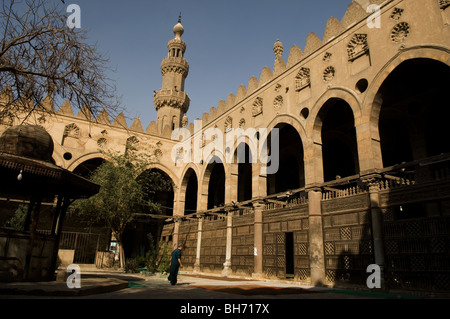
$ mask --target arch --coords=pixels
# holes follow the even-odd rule
[[[246,142],[241,142],[236,148],[234,154],[234,165],[237,165],[237,201],[240,202],[252,199],[252,151]]]
[[[149,169],[158,169],[168,175],[172,182],[174,187],[174,189],[178,188],[179,183],[179,179],[177,176],[170,168],[163,164],[159,163],[152,163],[147,167],[147,171]]]
[[[322,155],[323,181],[329,181],[359,173],[359,166],[357,140],[355,124],[354,111],[346,101],[336,97],[332,97],[324,103],[317,114],[315,131],[320,127],[320,139]],[[318,134],[318,131],[313,134]]]
[[[209,162],[205,169],[205,172],[203,178],[203,189],[207,188],[206,208],[209,209],[222,206],[225,204],[225,186],[226,174],[225,167],[222,161],[215,155]]]
[[[105,155],[99,152],[93,152],[91,153],[83,154],[83,155],[79,157],[68,165],[67,168],[68,170],[73,172],[75,168],[81,164],[82,163],[96,158],[100,158],[106,161],[107,159]]]
[[[298,118],[288,114],[284,114],[282,115],[276,116],[272,121],[268,123],[267,127],[267,131],[270,132],[272,129],[281,124],[288,124],[295,128],[301,139],[304,144],[308,139],[307,132],[304,126],[299,120]],[[305,143],[303,146],[305,147]]]
[[[137,179],[142,185],[146,191],[146,195],[147,199],[160,204],[162,210],[162,214],[166,216],[173,216],[174,210],[175,184],[169,175],[163,170],[154,167],[150,167],[139,175]]]
[[[446,89],[450,84],[450,66],[442,61],[425,57],[416,57],[404,60],[395,67],[384,80],[378,89],[376,96],[377,100],[373,104],[370,118],[372,130],[371,134],[378,137],[381,156],[379,165],[385,167],[450,152],[450,146],[446,142],[450,137],[450,132],[445,115],[447,111],[447,98]]]
[[[365,97],[362,104],[362,115],[369,118],[370,130],[370,138],[378,142],[380,138],[378,127],[382,98],[379,94],[379,90],[389,75],[402,63],[409,60],[420,58],[428,59],[440,62],[450,67],[450,49],[444,47],[434,46],[413,46],[415,47],[406,48],[399,52],[386,63],[370,83]]]
[[[305,152],[303,144],[303,140],[297,128],[290,124],[298,122],[290,121],[287,123],[280,121],[276,121],[279,122],[275,126],[271,127],[270,132],[267,139],[263,142],[267,148],[271,162],[270,165],[272,165],[275,158],[274,156],[278,156],[278,170],[266,175],[266,189],[267,195],[274,194],[293,189],[297,189],[305,186]],[[276,127],[278,130],[278,149],[275,151],[279,154],[274,153],[273,145],[271,145],[273,131]]]
[[[321,111],[323,106],[331,99],[339,99],[345,101],[350,107],[352,111],[355,122],[355,126],[358,126],[361,120],[362,115],[362,111],[361,104],[359,100],[354,92],[348,89],[340,87],[336,87],[328,90],[317,100],[309,114],[307,121],[307,131],[313,139],[312,143],[322,144],[321,138],[322,130],[322,120],[319,114]]]
[[[305,159],[306,166],[308,167],[306,177],[306,184],[323,183],[325,179],[324,170],[322,129],[326,114],[324,110],[324,106],[330,106],[330,100],[331,102],[341,101],[347,105],[351,111],[352,115],[354,128],[357,129],[361,122],[362,117],[361,104],[355,92],[346,88],[340,87],[335,87],[328,90],[321,95],[312,108],[306,121],[306,128],[307,132],[310,137]],[[361,151],[361,147],[359,143],[356,143],[358,149],[356,153],[358,158],[356,162],[360,163],[361,161],[360,156],[365,153]],[[335,177],[342,176],[336,173],[334,176]],[[352,154],[351,159],[355,158]],[[331,176],[330,172],[327,176]],[[343,143],[346,145],[349,143]]]
[[[197,211],[198,201],[198,192],[199,188],[198,179],[198,175],[196,169],[192,167],[187,167],[182,175],[183,176],[181,182],[180,189],[179,200],[184,210],[184,214],[188,214],[193,213]]]

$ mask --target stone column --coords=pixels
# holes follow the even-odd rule
[[[265,173],[261,173],[261,169],[262,165],[258,160],[256,163],[252,163],[252,198],[256,198],[263,197],[267,196],[267,176]]]
[[[381,273],[381,288],[385,289],[384,272],[385,263],[384,252],[383,228],[382,213],[380,208],[379,185],[380,179],[381,177],[377,174],[364,177],[363,181],[368,185],[370,194],[370,203],[373,245],[374,245],[374,256],[375,264],[380,265]]]
[[[356,133],[358,149],[358,158],[361,175],[367,172],[373,172],[373,168],[383,168],[380,138],[379,134],[378,121],[370,117],[362,117],[359,122],[355,124]],[[376,110],[380,110],[383,103],[382,95],[378,93],[372,104],[372,108]]]
[[[261,279],[263,275],[263,218],[262,213],[266,205],[262,202],[257,202],[253,204],[254,206],[254,272],[251,277],[258,279]]]
[[[194,272],[196,273],[200,272],[201,268],[200,267],[201,249],[202,235],[202,231],[203,217],[202,217],[198,219],[198,227],[197,240],[196,259],[194,266]]]
[[[173,216],[184,216],[184,200],[182,201],[179,199],[182,197],[177,187],[174,187],[173,191],[174,191],[173,210]]]
[[[225,203],[223,204],[230,204],[234,201],[237,201],[238,196],[237,191],[238,193],[238,163],[229,163],[231,164],[226,164],[228,169],[224,172],[226,172],[225,183]]]
[[[176,219],[174,224],[173,241],[173,247],[171,248],[177,248],[177,247],[179,243],[179,232],[180,220]]]
[[[308,193],[309,224],[310,255],[311,284],[315,286],[320,286],[326,283],[325,267],[324,246],[323,234],[322,217],[321,206],[322,192],[319,190],[310,190]]]
[[[232,271],[231,266],[231,262],[232,242],[232,221],[233,213],[235,213],[231,210],[229,210],[227,214],[227,224],[226,245],[226,259],[224,264],[223,272],[222,270],[222,275],[226,277],[227,276],[231,275]]]

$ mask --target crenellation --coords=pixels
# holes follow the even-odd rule
[[[244,85],[240,85],[238,88],[235,100],[238,102],[245,98],[247,94],[247,90],[245,86]]]
[[[361,5],[358,2],[354,1],[353,2],[349,4],[348,8],[341,21],[341,23],[344,28],[348,28],[352,25],[356,23],[357,23],[363,19],[368,15],[367,11],[363,9]]]
[[[271,80],[273,77],[273,75],[271,69],[267,67],[264,67],[261,72],[261,74],[259,80],[259,87],[260,87],[264,84]]]
[[[53,98],[52,100],[51,96],[47,95],[41,103],[41,106],[47,111],[54,113],[54,107]]]
[[[123,113],[120,113],[113,122],[112,125],[112,126],[120,128],[128,129],[128,126],[125,117]]]
[[[96,122],[100,124],[109,125],[111,125],[109,118],[109,116],[106,110],[104,108],[99,114],[96,119]]]
[[[322,42],[316,33],[312,32],[310,33],[309,33],[307,37],[305,46],[304,50],[304,54],[307,55],[311,54],[313,52],[322,46]]]
[[[326,43],[346,30],[345,29],[345,28],[337,18],[333,17],[329,18],[331,19],[328,19],[326,27],[324,33],[322,43]]]
[[[226,104],[224,100],[220,100],[218,103],[217,110],[218,116],[222,115],[226,110]]]
[[[70,101],[66,100],[58,110],[56,113],[59,114],[72,117],[75,117]]]
[[[85,105],[78,113],[76,117],[82,119],[84,119],[88,121],[93,121],[93,118],[92,113],[89,107]]]
[[[248,95],[250,94],[258,88],[258,79],[254,76],[252,76],[249,80],[247,89],[247,93]]]
[[[148,126],[145,131],[147,134],[156,135],[157,135],[157,123],[154,121],[152,121]]]
[[[304,56],[304,55],[301,49],[297,45],[293,45],[290,50],[286,66],[287,70],[301,60]]]
[[[235,105],[236,99],[235,95],[233,93],[229,93],[227,97],[226,104],[226,110],[229,110],[230,109]]]
[[[209,118],[212,120],[216,118],[218,114],[217,109],[215,107],[211,107],[209,113]]]
[[[135,118],[132,124],[129,128],[131,130],[137,132],[144,132],[143,127],[142,125],[139,117]]]

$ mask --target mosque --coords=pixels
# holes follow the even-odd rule
[[[205,112],[200,120],[188,122],[190,99],[184,87],[190,68],[185,56],[187,45],[182,39],[184,28],[179,21],[173,29],[174,37],[168,43],[168,56],[161,61],[162,87],[153,94],[158,118],[144,129],[139,117],[128,127],[123,114],[112,120],[103,111],[95,120],[82,111],[75,115],[68,100],[57,109],[50,100],[44,105],[53,115],[37,111],[27,121],[44,127],[54,140],[53,159],[56,165],[83,176],[97,167],[105,160],[100,149],[111,149],[123,152],[131,145],[138,150],[151,150],[157,159],[151,168],[172,182],[173,190],[161,193],[158,199],[164,208],[165,220],[159,239],[169,242],[184,244],[183,261],[185,269],[196,272],[262,278],[289,279],[314,285],[354,285],[366,288],[367,267],[373,264],[380,265],[382,286],[388,288],[449,292],[450,288],[450,133],[445,113],[450,103],[445,90],[450,87],[450,0],[368,0],[351,2],[341,20],[330,18],[321,37],[310,32],[303,50],[294,44],[287,53],[280,40],[274,43],[274,66],[262,68],[259,78],[251,77],[247,86],[241,85],[223,101]],[[257,132],[226,144],[226,132],[239,129],[244,132]],[[272,163],[248,160],[264,147]],[[201,150],[201,160],[189,160],[189,150]],[[5,121],[0,124],[0,132],[17,123]],[[268,167],[276,161],[278,170],[269,173]],[[184,139],[173,132],[188,132],[189,138]],[[238,157],[238,150],[245,150],[245,161]],[[369,13],[363,3],[378,9]],[[3,92],[0,102],[8,96]]]

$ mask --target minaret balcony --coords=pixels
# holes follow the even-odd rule
[[[163,76],[168,72],[173,72],[181,74],[185,77],[187,77],[189,70],[189,65],[187,61],[182,57],[166,57],[161,63],[161,72]]]
[[[164,89],[154,93],[154,105],[156,110],[159,110],[160,107],[168,106],[181,109],[185,114],[189,107],[190,103],[190,99],[186,93],[186,92],[173,89]]]

